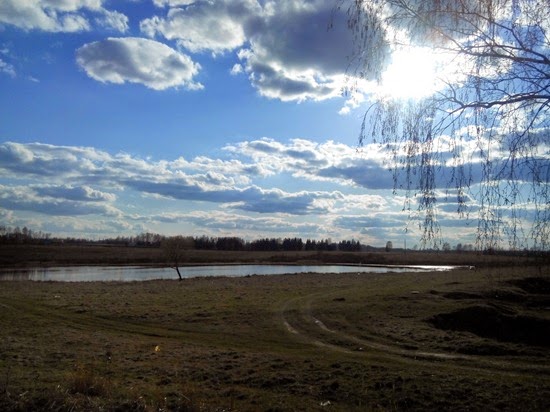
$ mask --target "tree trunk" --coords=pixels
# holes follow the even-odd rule
[[[181,274],[179,270],[178,262],[175,262],[175,270],[176,270],[179,277],[179,280],[182,281],[183,279]]]

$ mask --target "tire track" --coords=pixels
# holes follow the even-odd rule
[[[371,356],[375,351],[377,359],[386,358],[403,362],[415,362],[433,366],[434,361],[439,365],[468,370],[484,371],[490,373],[498,372],[503,374],[516,375],[532,374],[550,375],[550,365],[529,363],[520,360],[516,361],[509,361],[489,359],[485,357],[441,352],[435,352],[407,349],[384,343],[357,337],[344,332],[329,328],[323,321],[313,316],[311,306],[316,299],[330,297],[332,293],[315,293],[287,300],[281,306],[279,314],[283,325],[288,332],[305,342],[336,351],[364,357]],[[297,311],[301,321],[295,319],[291,321],[289,316],[291,308]],[[309,332],[312,328],[317,330],[312,337]],[[337,344],[328,342],[335,339],[341,342]]]

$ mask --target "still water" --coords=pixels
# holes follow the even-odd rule
[[[163,267],[118,266],[79,266],[72,267],[27,268],[23,269],[0,269],[0,280],[60,281],[65,282],[112,281],[141,281],[159,279],[178,279],[175,269]],[[214,276],[228,276],[232,277],[254,275],[296,274],[305,273],[378,273],[401,272],[444,271],[456,268],[452,266],[409,266],[405,267],[391,266],[382,267],[376,266],[328,265],[306,265],[302,266],[292,265],[216,265],[214,266],[192,266],[180,267],[180,272],[183,278]]]

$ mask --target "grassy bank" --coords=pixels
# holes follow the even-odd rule
[[[508,255],[485,255],[474,252],[452,253],[406,252],[317,252],[313,251],[287,252],[265,252],[188,250],[181,264],[244,263],[286,263],[309,264],[337,263],[370,264],[392,264],[471,265],[478,267],[497,266],[523,266],[543,263],[543,258]],[[108,245],[42,245],[8,244],[0,246],[0,267],[27,266],[46,266],[87,264],[94,265],[166,265],[166,260],[161,248],[112,246]]]
[[[203,410],[207,411],[318,410],[520,410],[539,411],[550,410],[550,374],[547,333],[550,328],[549,268],[534,266],[416,274],[360,275],[313,275],[254,276],[239,278],[199,278],[176,281],[156,281],[129,283],[62,283],[2,282],[0,286],[0,410]]]

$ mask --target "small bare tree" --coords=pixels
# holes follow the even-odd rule
[[[188,250],[193,248],[194,244],[193,238],[189,237],[177,236],[167,238],[162,242],[161,247],[163,250],[167,261],[177,272],[180,281],[183,279],[181,274],[179,270],[179,265],[185,260],[186,256]]]

